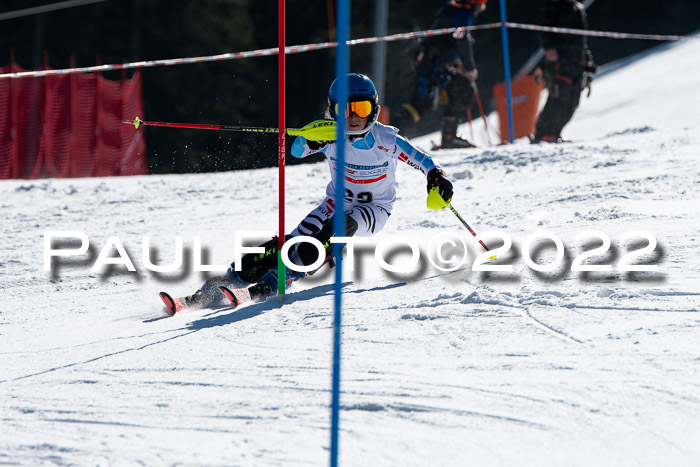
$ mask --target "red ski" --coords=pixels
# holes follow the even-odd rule
[[[233,308],[237,307],[241,305],[252,301],[251,291],[247,288],[236,288],[230,289],[224,286],[220,286],[219,288],[226,298],[230,303]]]
[[[183,310],[186,306],[183,298],[173,298],[165,292],[160,292],[159,295],[166,307],[170,315],[171,316]]]

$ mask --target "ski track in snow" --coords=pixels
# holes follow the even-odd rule
[[[344,277],[340,457],[344,465],[700,465],[700,359],[699,172],[700,122],[635,77],[663,72],[677,102],[699,103],[700,93],[684,76],[698,73],[699,43],[667,48],[600,78],[567,130],[574,142],[557,145],[512,145],[434,154],[455,183],[454,205],[476,231],[500,230],[513,238],[514,246],[497,264],[513,264],[513,273],[476,273],[467,266],[446,274],[423,262],[415,273],[385,275],[372,264],[371,247]],[[227,264],[233,256],[233,230],[276,229],[274,168],[246,172],[97,179],[0,181],[0,203],[4,216],[0,254],[0,421],[0,463],[27,465],[63,464],[320,465],[328,460],[333,306],[332,274],[325,271],[296,284],[294,294],[233,310],[223,305],[166,318],[156,292],[190,293],[205,280],[198,272],[162,277],[143,267],[141,238],[149,235],[163,265],[174,259],[175,236],[183,236],[190,267],[193,237],[201,236],[207,262]],[[406,166],[398,168],[398,200],[388,225],[375,241],[397,234],[417,239],[424,254],[429,237],[449,229],[471,239],[451,213],[424,210],[424,178]],[[616,264],[631,246],[618,241],[626,231],[646,230],[656,235],[658,247],[642,260],[660,265],[657,273],[571,273],[570,266],[576,255],[601,243],[574,243],[573,236],[592,229],[608,233],[613,245],[595,264]],[[326,163],[287,168],[287,231],[318,203],[327,184]],[[76,229],[89,235],[90,255],[62,266],[53,276],[43,271],[43,231]],[[534,273],[521,259],[523,240],[543,228],[559,235],[565,246],[564,264],[552,273]],[[100,275],[89,270],[110,235],[120,238],[138,270]],[[539,262],[551,262],[555,249],[538,242]],[[415,141],[426,147],[433,135]]]

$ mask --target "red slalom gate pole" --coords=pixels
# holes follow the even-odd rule
[[[278,38],[279,42],[278,61],[278,121],[279,130],[278,147],[279,183],[279,226],[278,249],[278,294],[285,294],[286,269],[282,260],[282,256],[281,252],[285,241],[285,171],[286,155],[285,132],[286,132],[285,107],[285,82],[286,78],[285,69],[285,60],[286,56],[285,43],[285,0],[278,0]]]
[[[476,82],[472,80],[470,81],[476,100],[479,111],[483,121],[486,133],[488,143],[492,146],[492,142],[490,137],[490,133],[488,129],[487,119],[486,118]]]
[[[472,123],[472,113],[471,108],[468,108],[467,111],[467,115],[469,126],[470,138],[471,142],[474,142],[473,128]]]

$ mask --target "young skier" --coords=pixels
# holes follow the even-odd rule
[[[377,121],[380,109],[376,89],[372,81],[365,75],[354,73],[348,75],[348,102],[345,109],[339,108],[338,78],[331,84],[328,96],[328,107],[326,118],[335,119],[338,114],[345,117],[346,129],[344,177],[346,181],[344,206],[339,209],[334,203],[337,141],[314,141],[298,136],[291,145],[291,155],[301,158],[320,153],[324,154],[330,164],[331,180],[327,187],[325,199],[303,219],[287,238],[301,235],[314,237],[328,248],[330,238],[336,234],[333,230],[333,215],[345,215],[345,231],[342,236],[370,236],[380,231],[387,222],[396,198],[395,173],[399,160],[426,174],[428,191],[437,186],[441,198],[449,202],[453,194],[452,185],[441,168],[425,153],[412,146],[407,140],[399,135],[396,128],[383,125]],[[208,280],[194,295],[175,300],[163,291],[160,296],[172,314],[187,306],[205,306],[220,302],[225,296],[232,301],[262,298],[275,292],[277,285],[277,237],[264,244],[265,253],[258,255],[250,254],[243,256],[239,272],[233,263],[225,275]],[[307,242],[301,242],[290,248],[289,259],[297,265],[312,265],[318,258],[318,250]],[[286,286],[306,275],[286,268]]]

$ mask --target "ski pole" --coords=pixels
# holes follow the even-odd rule
[[[449,208],[469,232],[476,238],[477,234],[473,230],[450,203],[446,202],[447,207]],[[487,252],[491,250],[485,245],[485,244],[482,240],[478,240],[478,242]],[[495,255],[488,258],[492,260],[496,258],[496,255]]]
[[[477,103],[478,108],[483,121],[486,133],[488,144],[493,145],[491,140],[486,117],[484,111],[482,103],[476,83],[474,80],[469,80],[474,93]]]
[[[432,187],[428,194],[427,203],[428,209],[435,210],[440,210],[445,208],[443,207],[448,207],[468,231],[476,238],[478,236],[474,231],[456,210],[449,201],[446,201],[440,196],[438,187]],[[478,240],[478,242],[487,252],[491,251],[482,240]],[[492,260],[496,258],[496,255],[489,257]]]
[[[474,139],[473,132],[472,119],[472,115],[471,108],[467,109],[467,117],[469,125],[470,137],[470,139],[473,143]]]
[[[137,117],[136,117],[133,122],[127,121],[121,122],[124,124],[133,124],[138,129],[140,125],[147,126],[172,127],[177,128],[197,129],[216,130],[239,131],[254,132],[277,133],[279,129],[273,128],[254,127],[234,126],[225,125],[203,124],[180,123],[162,122],[144,121]]]
[[[279,128],[273,128],[223,125],[161,122],[144,121],[137,117],[132,121],[124,121],[121,123],[133,125],[137,129],[141,126],[153,126],[194,129],[236,131],[245,132],[268,133],[279,133]],[[285,133],[295,136],[304,136],[307,140],[324,141],[332,141],[336,139],[335,126],[335,122],[327,120],[318,120],[309,124],[302,128],[288,128]]]

